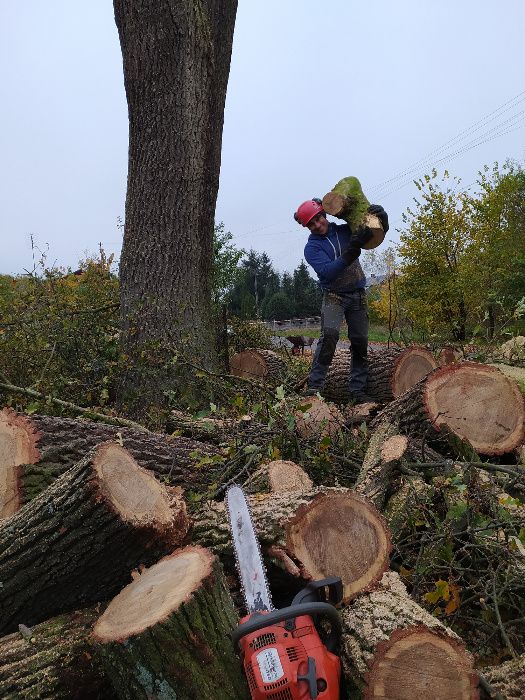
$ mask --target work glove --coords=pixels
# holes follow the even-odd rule
[[[368,213],[372,214],[378,217],[385,233],[388,231],[389,227],[388,216],[384,208],[380,205],[370,205],[368,209]]]
[[[373,232],[368,226],[360,226],[352,237],[351,241],[348,247],[341,256],[348,265],[358,258],[361,252],[361,248],[373,238]]]

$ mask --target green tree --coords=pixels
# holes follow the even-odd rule
[[[407,210],[403,217],[405,227],[401,234],[398,252],[401,259],[402,273],[397,284],[404,308],[415,325],[427,333],[443,333],[458,341],[466,340],[468,308],[461,268],[462,257],[471,243],[471,225],[472,211],[470,197],[464,192],[458,190],[461,181],[452,177],[445,171],[441,182],[437,182],[438,176],[436,170],[415,183],[421,196],[415,200],[415,208]]]
[[[304,261],[302,261],[293,273],[293,299],[296,316],[301,317],[312,315],[316,315],[320,312],[321,300],[321,293],[318,283],[312,278]]]
[[[464,285],[469,291],[469,296],[478,324],[485,327],[487,337],[492,338],[500,327],[512,319],[519,302],[525,295],[525,172],[521,166],[509,162],[501,169],[496,162],[491,170],[486,166],[479,176],[480,194],[471,198],[473,217],[472,232],[473,244],[468,251],[463,266]]]
[[[266,320],[278,320],[289,319],[293,314],[294,305],[292,301],[284,292],[280,291],[270,296],[265,298],[262,309],[262,317]]]
[[[213,244],[214,252],[213,256],[212,279],[212,296],[215,304],[219,304],[225,302],[240,278],[242,272],[239,266],[239,262],[246,253],[243,249],[238,249],[231,243],[233,236],[231,233],[224,230],[224,224],[222,222],[215,226]]]

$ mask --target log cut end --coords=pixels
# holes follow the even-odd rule
[[[334,437],[344,424],[344,418],[340,411],[332,404],[327,403],[316,396],[305,398],[296,413],[295,411],[296,427],[298,435],[305,439],[325,436]]]
[[[178,551],[162,559],[144,572],[116,596],[94,626],[92,635],[95,641],[102,643],[123,641],[139,634],[168,618],[172,613],[180,608],[181,604],[189,600],[202,583],[212,572],[214,557],[210,551],[197,546],[192,546]]]
[[[487,455],[499,455],[513,450],[523,443],[525,420],[524,398],[515,383],[495,368],[487,365],[469,362],[459,364],[449,365],[434,372],[427,380],[423,396],[424,403],[430,419],[436,428],[445,425],[459,437],[468,441],[476,452]]]
[[[370,214],[366,214],[363,223],[372,231],[372,237],[362,248],[368,250],[378,247],[383,242],[385,235],[383,228],[377,216]]]
[[[28,419],[9,408],[5,408],[0,411],[0,519],[8,517],[13,514],[20,508],[21,502],[18,481],[18,471],[17,467],[23,464],[35,464],[41,458],[37,445],[40,435]]]
[[[93,466],[103,485],[103,492],[123,521],[138,525],[150,523],[157,523],[161,525],[169,525],[172,521],[172,511],[165,487],[155,479],[152,473],[140,467],[127,450],[116,443],[108,442],[97,447],[93,462]]]
[[[274,493],[279,493],[285,491],[305,491],[310,490],[313,486],[313,482],[302,468],[294,462],[285,460],[274,460],[268,464],[268,475],[270,491]]]
[[[230,362],[231,371],[234,376],[251,379],[276,380],[281,377],[285,369],[285,363],[282,357],[274,351],[262,349],[249,349],[235,354],[231,357]]]
[[[326,213],[338,217],[347,209],[351,207],[352,201],[347,197],[339,193],[333,191],[328,193],[323,197],[322,206]]]
[[[387,641],[378,644],[367,675],[367,688],[364,696],[366,700],[379,699],[403,700],[407,698],[433,698],[437,700],[475,700],[479,699],[478,686],[478,678],[473,669],[472,659],[460,643],[448,636],[428,630],[425,626],[416,626],[402,630],[396,630]]]
[[[391,387],[393,396],[398,397],[417,383],[437,367],[437,363],[434,358],[431,352],[425,348],[417,346],[412,346],[402,351],[396,358],[391,381]]]
[[[406,436],[398,435],[394,435],[386,440],[383,444],[380,451],[380,455],[383,462],[388,463],[399,460],[405,453],[408,447],[408,439]]]
[[[344,589],[344,599],[348,601],[360,592],[368,590],[378,581],[389,566],[389,556],[391,548],[391,540],[388,528],[382,516],[368,501],[352,492],[322,493],[306,505],[300,507],[292,520],[285,525],[288,552],[301,564],[305,578],[320,579],[332,575],[341,577]]]

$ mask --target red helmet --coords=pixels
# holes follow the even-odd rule
[[[315,200],[307,200],[300,205],[294,215],[296,221],[306,227],[311,220],[319,213],[325,213],[321,203]]]

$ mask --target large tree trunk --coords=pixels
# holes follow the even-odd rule
[[[238,622],[236,613],[218,560],[208,550],[198,547],[189,547],[173,553],[145,571],[114,598],[94,627],[93,640],[98,643],[110,677],[120,698],[127,700],[171,699],[186,700],[245,700],[249,695],[240,662],[236,657],[230,634]]]
[[[124,350],[133,362],[145,359],[140,351],[147,350],[160,360],[147,376],[132,364],[120,392],[120,401],[139,416],[148,405],[161,406],[168,389],[182,390],[176,379],[176,366],[164,366],[163,349],[173,346],[210,367],[217,364],[211,305],[210,280],[215,208],[219,177],[224,106],[228,79],[237,0],[204,0],[186,3],[169,0],[114,0],[115,18],[122,47],[124,78],[129,114],[129,152],[125,231],[120,265],[122,322]]]
[[[109,700],[115,696],[98,658],[94,654],[94,647],[89,638],[93,625],[100,615],[94,608],[67,614],[44,622],[32,628],[22,627],[22,631],[13,633],[0,639],[0,696],[5,700],[91,700]]]
[[[155,560],[181,543],[189,527],[185,505],[177,489],[168,489],[159,483],[151,473],[139,467],[125,449],[113,443],[103,443],[58,479],[55,483],[0,526],[0,631],[10,631],[21,623],[29,625],[39,622],[50,616],[107,598],[128,582],[132,570]]]
[[[184,437],[171,437],[163,434],[110,425],[83,419],[76,419],[39,415],[24,416],[9,409],[3,409],[0,413],[0,502],[4,502],[4,518],[12,514],[28,501],[32,499],[101,442],[114,441],[125,447],[140,466],[153,472],[164,482],[174,486],[179,485],[194,491],[206,491],[208,486],[220,478],[221,465],[208,464],[202,469],[198,465],[201,458],[219,454],[219,449],[211,445]]]

